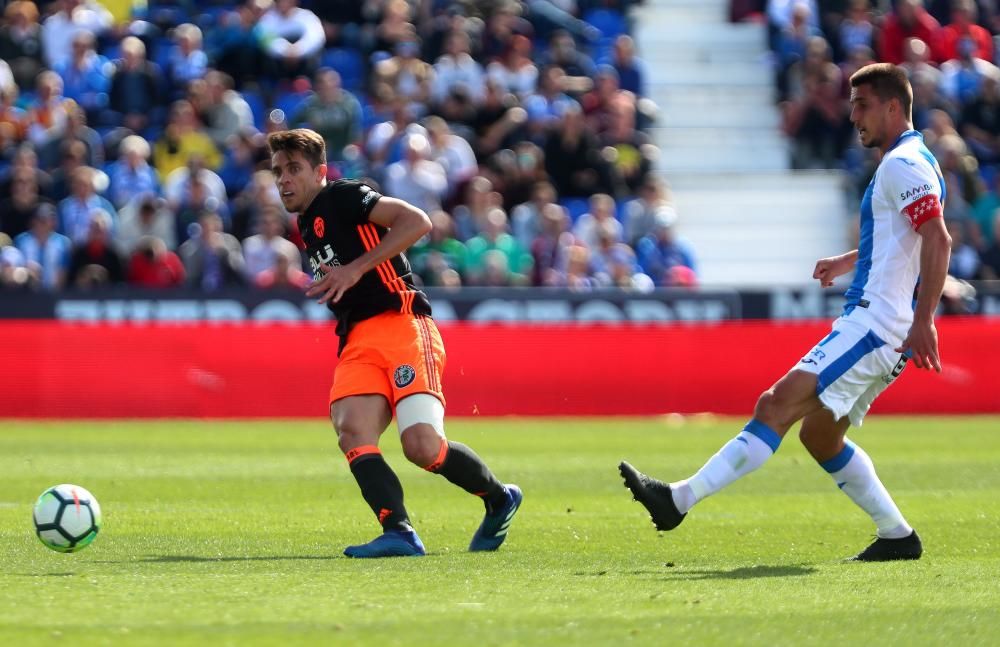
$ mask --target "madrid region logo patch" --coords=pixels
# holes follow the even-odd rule
[[[325,232],[325,225],[323,220],[321,217],[317,217],[314,219],[313,228],[315,233],[317,237],[322,238]]]
[[[394,372],[394,381],[397,388],[403,388],[411,384],[415,378],[415,371],[413,367],[409,365],[400,365]]]

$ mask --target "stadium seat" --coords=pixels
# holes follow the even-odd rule
[[[572,221],[575,223],[578,218],[589,210],[589,203],[587,198],[577,197],[564,197],[559,200],[559,204],[565,208],[569,214]]]
[[[265,126],[267,111],[263,99],[259,93],[254,90],[245,87],[241,93],[243,98],[249,106],[253,115],[254,124],[257,129],[263,131]]]
[[[363,60],[359,54],[353,50],[338,48],[332,48],[322,52],[321,65],[332,68],[340,74],[343,88],[353,92],[361,89],[364,84],[365,73]]]
[[[627,32],[627,25],[624,16],[619,12],[613,10],[601,8],[597,8],[586,12],[583,16],[583,20],[596,28],[600,31],[603,38],[614,38]]]
[[[312,95],[312,91],[305,91],[303,92],[296,92],[282,93],[277,96],[274,102],[273,108],[282,110],[286,116],[286,119],[291,119],[296,113],[301,105],[308,97]]]

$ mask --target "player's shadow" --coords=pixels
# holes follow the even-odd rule
[[[191,555],[150,555],[134,561],[145,563],[210,563],[256,561],[308,560],[327,560],[344,558],[340,555],[287,555],[265,556],[228,556],[206,557]]]
[[[658,573],[674,580],[713,580],[717,579],[730,580],[737,580],[767,578],[796,577],[807,576],[817,572],[816,568],[810,566],[794,565],[757,565],[746,567],[741,567],[729,570],[720,569],[667,572]]]
[[[657,579],[665,577],[670,580],[699,580],[728,579],[733,580],[806,576],[814,573],[818,570],[812,566],[794,565],[760,565],[736,568],[731,570],[714,569],[710,570],[694,570],[676,569],[671,565],[665,570],[651,570],[647,569],[631,571],[624,574],[647,579]],[[607,570],[593,572],[577,572],[573,574],[582,577],[599,577],[608,574]]]

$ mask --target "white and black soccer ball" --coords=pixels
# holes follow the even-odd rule
[[[33,518],[37,536],[46,547],[59,552],[76,552],[90,545],[96,537],[101,527],[101,509],[95,497],[86,489],[73,484],[61,484],[47,489],[40,496],[34,506]]]

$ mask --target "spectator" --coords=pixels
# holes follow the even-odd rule
[[[72,253],[68,273],[68,284],[79,287],[89,287],[95,284],[106,283],[122,283],[125,279],[124,263],[111,237],[112,218],[108,212],[97,207],[89,216],[85,235],[81,241],[75,243]]]
[[[245,263],[245,269],[250,283],[257,284],[262,273],[266,271],[273,271],[276,265],[277,257],[282,256],[288,261],[288,266],[301,266],[301,256],[296,245],[285,238],[285,225],[283,212],[276,207],[271,207],[262,214],[258,227],[258,233],[245,239],[242,244]]]
[[[173,29],[173,43],[170,48],[166,67],[163,71],[170,85],[179,90],[186,87],[192,81],[203,78],[208,68],[208,58],[202,47],[203,37],[200,28],[190,23],[184,23]],[[171,98],[179,98],[179,93]]]
[[[623,190],[630,195],[634,194],[652,169],[658,150],[647,135],[637,130],[635,126],[636,112],[635,97],[629,93],[621,92],[612,99],[608,116],[608,127],[600,138],[604,154],[612,166],[616,180],[620,180],[625,186],[615,186],[619,195]]]
[[[55,231],[57,216],[54,206],[46,203],[38,206],[31,221],[30,229],[15,237],[14,242],[25,258],[26,265],[34,280],[41,288],[51,291],[61,289],[65,284],[69,267],[72,244],[69,238]]]
[[[254,285],[259,288],[266,289],[280,289],[293,290],[298,293],[310,285],[312,277],[301,269],[301,262],[297,260],[294,265],[287,256],[280,254],[275,258],[273,266],[259,273],[254,280]]]
[[[481,232],[485,226],[487,214],[495,207],[502,207],[503,203],[501,194],[494,190],[494,186],[491,180],[484,176],[476,176],[466,186],[463,198],[453,211],[456,238],[461,241],[466,242]]]
[[[970,102],[964,106],[960,122],[962,135],[981,164],[991,164],[1000,161],[1000,79],[990,74],[983,78],[980,93]]]
[[[319,55],[326,42],[326,35],[319,18],[311,11],[298,7],[298,0],[275,0],[274,5],[264,13],[257,26],[266,63],[271,77],[281,79],[290,79],[300,76],[312,76],[318,61]]]
[[[99,134],[87,125],[86,115],[79,105],[68,100],[65,104],[66,116],[65,129],[59,138],[50,140],[47,144],[39,148],[40,163],[47,167],[59,163],[61,151],[74,142],[80,142],[85,150],[84,163],[97,169],[103,167],[105,160],[104,144]],[[101,170],[102,182],[105,174]]]
[[[537,183],[548,179],[543,150],[530,141],[520,141],[514,145],[514,150],[505,150],[494,155],[487,162],[494,185],[501,194],[503,209],[512,209],[517,205],[529,200],[534,187]]]
[[[206,47],[206,53],[216,69],[234,79],[235,87],[242,88],[249,83],[256,83],[261,75],[264,55],[259,46],[256,27],[269,5],[269,0],[244,0],[235,10],[223,13],[216,27],[209,32]]]
[[[103,35],[112,26],[112,15],[95,0],[57,0],[54,4],[56,11],[45,20],[42,26],[41,35],[45,60],[48,66],[53,69],[68,63],[72,56],[71,49],[74,38],[79,32],[88,32],[97,36]]]
[[[42,29],[38,21],[39,13],[35,3],[25,0],[14,0],[4,9],[4,20],[0,28],[0,60],[6,61],[10,66],[16,85],[21,88],[31,87],[45,66],[43,62]]]
[[[239,239],[243,239],[257,231],[260,220],[269,207],[275,206],[283,210],[273,175],[270,170],[258,170],[251,176],[251,180],[232,201],[232,224],[231,233]],[[297,229],[288,236],[295,242]],[[294,227],[294,219],[289,224]]]
[[[623,224],[624,240],[634,248],[642,238],[652,232],[660,211],[666,211],[665,218],[675,218],[676,214],[673,206],[668,200],[666,187],[662,180],[652,174],[648,174],[638,189],[637,196],[624,204],[622,220]]]
[[[992,238],[988,239],[990,242],[981,256],[980,277],[985,280],[995,280],[1000,279],[1000,210],[993,212],[992,227]]]
[[[936,42],[937,34],[941,25],[924,9],[922,0],[900,0],[895,4],[895,9],[886,16],[883,22],[877,50],[880,61],[896,64],[904,62],[904,45],[907,39],[916,38],[930,45]]]
[[[935,88],[940,84],[940,70],[932,63],[931,50],[927,43],[917,38],[907,38],[904,44],[904,62],[900,64],[907,74],[912,84],[916,83],[923,77],[928,78],[932,81]]]
[[[0,88],[0,159],[6,159],[9,153],[26,139],[26,115],[23,109],[16,106],[17,96],[17,88]]]
[[[502,148],[511,148],[517,140],[521,139],[521,132],[528,118],[527,112],[519,105],[516,96],[506,92],[495,82],[488,80],[484,102],[474,114],[473,120],[467,123],[475,135],[474,140],[470,141],[476,153],[478,159],[484,159]]]
[[[37,82],[37,94],[28,111],[26,119],[28,137],[35,147],[40,148],[62,137],[66,130],[69,116],[68,109],[68,101],[63,95],[63,83],[59,75],[51,71],[46,71],[39,76]]]
[[[193,229],[204,213],[215,213],[222,220],[224,230],[231,224],[229,208],[225,199],[225,192],[217,175],[213,179],[211,172],[203,170],[194,170],[183,183],[178,185],[177,190],[172,199],[168,196],[168,203],[176,212],[175,220],[177,240],[183,242],[193,235]],[[187,169],[179,169],[174,173],[182,173]]]
[[[15,238],[27,230],[32,219],[41,205],[53,206],[49,200],[40,196],[37,178],[32,169],[24,167],[15,167],[12,173],[10,198],[0,201],[0,230],[12,238]]]
[[[987,174],[989,181],[984,190],[977,197],[971,208],[970,215],[972,221],[970,235],[970,241],[981,251],[993,241],[994,237],[993,225],[997,211],[1000,207],[1000,173],[995,170]]]
[[[463,138],[453,133],[448,125],[441,117],[432,116],[425,119],[425,125],[429,139],[430,147],[430,158],[438,163],[444,168],[448,182],[448,198],[452,196],[472,178],[478,174],[479,170],[475,155],[469,143]]]
[[[431,232],[415,244],[407,254],[414,272],[419,275],[427,286],[440,286],[445,284],[445,275],[449,270],[457,272],[460,276],[465,274],[466,246],[454,237],[454,221],[447,212],[438,210],[429,214],[432,224]]]
[[[200,129],[196,114],[190,102],[182,100],[172,104],[169,119],[162,138],[154,146],[154,164],[160,176],[165,179],[175,170],[187,166],[193,157],[200,158],[205,167],[214,170],[222,166],[222,156],[212,139]]]
[[[466,273],[469,283],[477,285],[526,285],[531,272],[533,260],[531,254],[516,241],[507,231],[508,223],[506,211],[496,206],[487,215],[485,225],[481,234],[470,239],[466,244]],[[498,252],[503,261],[499,263],[497,258],[490,252]]]
[[[195,228],[195,235],[181,245],[179,253],[184,265],[187,277],[187,283],[206,292],[213,292],[228,286],[244,284],[244,264],[239,241],[229,234],[223,233],[222,220],[215,212],[205,211],[200,216]]]
[[[371,48],[375,53],[382,52],[387,53],[395,51],[397,45],[402,42],[413,41],[416,37],[416,28],[412,22],[413,18],[410,5],[406,0],[387,0],[382,3],[382,15],[374,30]]]
[[[161,241],[171,250],[176,249],[177,243],[174,214],[163,199],[151,194],[141,194],[132,198],[119,212],[119,225],[117,239],[126,254],[131,254],[143,238],[152,237]]]
[[[937,48],[936,59],[942,63],[969,55],[993,63],[993,41],[989,31],[976,23],[977,11],[974,0],[952,0],[951,21],[947,26],[941,27],[937,34],[936,44]]]
[[[971,280],[977,278],[980,268],[980,260],[979,255],[975,248],[968,243],[966,234],[967,220],[946,219],[947,229],[952,241],[950,259],[948,269],[948,274],[960,280]]]
[[[565,287],[575,291],[588,291],[600,286],[590,271],[590,252],[589,247],[579,244],[568,247],[566,270],[562,277],[563,282],[557,287]]]
[[[224,150],[224,163],[217,173],[223,182],[227,196],[232,197],[236,195],[251,182],[254,173],[260,165],[267,164],[266,157],[266,152],[262,150],[263,136],[254,131],[243,131],[230,138],[230,143]]]
[[[530,247],[533,260],[532,285],[539,286],[554,286],[565,285],[569,250],[576,242],[569,230],[570,219],[564,208],[556,203],[551,203],[544,206],[540,216],[540,232],[532,242]]]
[[[95,187],[96,170],[90,167],[82,166],[72,171],[71,182],[71,194],[59,203],[60,230],[72,240],[75,245],[81,245],[93,232],[92,222],[98,216],[108,221],[101,223],[102,231],[109,234],[112,230],[116,210],[109,201],[97,194]]]
[[[817,39],[823,40],[818,28],[812,20],[813,16],[808,5],[803,3],[794,5],[790,22],[778,33],[776,50],[778,61],[777,82],[780,99],[784,99],[794,92],[790,87],[792,83],[789,79],[792,68],[798,65],[809,55],[809,44]]]
[[[618,75],[614,68],[608,65],[600,65],[594,81],[594,87],[581,98],[580,103],[589,126],[592,131],[600,135],[606,131],[610,124],[615,101],[619,96],[634,96],[620,91]],[[633,105],[633,120],[635,110]]]
[[[646,97],[646,79],[647,75],[645,63],[635,55],[635,45],[631,36],[623,34],[614,39],[612,65],[617,73],[620,89],[631,92],[639,97]]]
[[[107,59],[95,52],[95,35],[82,30],[74,36],[72,47],[72,56],[64,64],[57,66],[55,70],[63,80],[65,96],[75,101],[85,110],[89,121],[95,121],[107,107],[113,67]]]
[[[255,132],[253,114],[250,107],[244,98],[233,89],[233,79],[226,74],[213,70],[206,72],[204,79],[194,80],[188,87],[188,95],[199,119],[204,125],[203,130],[220,150],[226,151],[227,147],[233,144],[233,139],[241,133]]]
[[[162,73],[157,67],[146,59],[146,46],[136,37],[130,36],[123,39],[121,43],[122,59],[116,62],[111,82],[109,101],[110,112],[105,116],[110,125],[122,125],[135,133],[143,133],[148,127],[159,123],[162,116],[160,90],[164,83]]]
[[[325,140],[328,160],[334,163],[344,160],[343,152],[347,146],[361,142],[361,131],[362,109],[360,103],[356,97],[342,88],[340,75],[332,68],[322,68],[317,72],[314,87],[315,91],[306,99],[292,117],[289,124],[295,127],[309,127],[319,133]]]
[[[482,41],[482,49],[481,54],[484,60],[492,60],[500,57],[506,52],[513,37],[519,35],[532,39],[534,35],[534,29],[530,22],[523,17],[524,5],[516,0],[502,0],[494,4],[493,11],[487,16]]]
[[[76,170],[87,165],[88,152],[85,144],[78,140],[72,140],[61,144],[61,155],[59,167],[52,172],[51,180],[50,196],[57,201],[61,201],[70,195],[72,191],[72,177]],[[95,178],[97,173],[95,169]]]
[[[549,50],[541,59],[541,64],[545,67],[558,67],[562,69],[566,76],[565,82],[578,97],[583,92],[590,89],[591,81],[596,76],[596,67],[592,59],[586,54],[578,49],[572,35],[563,30],[557,30],[552,35],[549,41]]]
[[[943,96],[956,105],[964,105],[973,101],[980,92],[985,76],[1000,77],[1000,68],[989,61],[973,56],[973,42],[967,38],[963,38],[958,44],[958,58],[944,62],[941,66],[941,80],[939,89]]]
[[[119,145],[119,158],[109,169],[110,189],[109,196],[115,207],[119,209],[139,195],[148,194],[158,194],[160,190],[159,178],[156,171],[148,162],[151,152],[148,142],[138,135],[131,135],[124,138]]]
[[[373,72],[375,81],[387,84],[396,94],[410,104],[418,104],[409,108],[413,111],[417,110],[429,100],[434,71],[431,65],[420,58],[420,44],[415,40],[403,40],[396,44],[394,56],[384,59],[376,64]]]
[[[791,86],[789,100],[784,106],[784,130],[796,141],[792,164],[797,168],[832,168],[842,156],[852,127],[849,118],[849,106],[842,98],[843,81],[840,68],[833,63],[831,57],[832,53],[827,42],[819,36],[810,40],[805,60],[795,66],[790,72]]]
[[[611,171],[607,161],[600,154],[600,144],[597,138],[587,127],[583,117],[582,111],[578,105],[573,104],[564,109],[562,123],[548,135],[544,147],[545,167],[561,198],[589,196],[596,192],[614,193]]]
[[[837,43],[842,54],[850,53],[859,47],[873,49],[875,45],[875,35],[877,31],[874,23],[869,0],[849,0],[846,14],[839,25]]]
[[[615,218],[616,207],[614,198],[606,194],[595,194],[589,200],[589,211],[581,215],[574,225],[573,232],[578,240],[593,250],[597,247],[601,230],[606,229],[614,233],[614,242],[621,242],[623,238],[623,229],[621,225]]]
[[[532,47],[531,40],[524,35],[514,34],[510,38],[507,48],[502,57],[490,63],[487,67],[486,72],[489,79],[496,83],[498,87],[521,97],[526,96],[534,91],[537,84],[539,72],[532,59]]]
[[[579,104],[567,94],[568,81],[565,73],[561,68],[553,66],[543,69],[537,91],[524,99],[523,105],[528,117],[526,138],[537,144],[543,143],[551,129],[558,123],[564,111]]]
[[[24,256],[13,244],[9,236],[0,231],[0,288],[8,290],[15,289],[22,289],[28,286],[31,279],[31,275],[27,268]]]
[[[134,286],[149,288],[169,288],[183,285],[185,278],[185,268],[177,254],[169,250],[163,240],[151,235],[143,235],[136,243],[135,250],[131,253],[128,268],[128,282]]]
[[[464,32],[454,32],[447,38],[445,53],[434,63],[434,78],[432,82],[431,100],[436,103],[443,103],[448,95],[458,89],[462,89],[474,105],[480,104],[485,96],[485,73],[481,65],[471,56],[469,36]]]
[[[687,268],[693,274],[696,270],[694,255],[690,245],[676,236],[674,229],[676,218],[674,213],[660,210],[652,233],[640,240],[637,246],[637,259],[644,272],[653,279],[656,285],[669,287],[679,282],[688,283],[690,278],[687,272],[674,272],[672,268],[679,267]]]
[[[429,158],[431,151],[429,142],[425,136],[417,132],[407,136],[404,145],[404,158],[398,162],[391,164],[386,170],[385,186],[387,194],[405,201],[427,212],[440,209],[442,199],[445,195],[448,187],[447,175],[441,164]]]
[[[530,248],[542,231],[542,214],[549,205],[556,203],[557,197],[554,185],[547,181],[539,181],[533,186],[530,200],[516,205],[511,212],[510,218],[512,234],[523,247]]]

